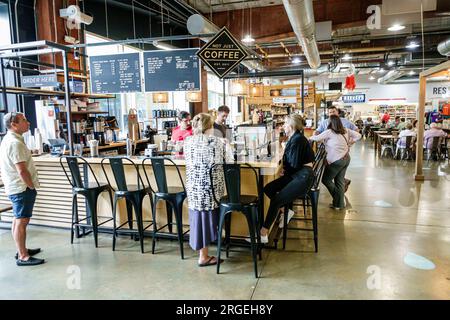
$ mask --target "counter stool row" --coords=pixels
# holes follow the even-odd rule
[[[71,227],[71,243],[73,243],[74,233],[80,228],[92,229],[96,248],[98,244],[98,232],[104,228],[100,227],[108,222],[113,221],[113,250],[115,250],[117,234],[131,234],[139,237],[141,252],[144,253],[144,233],[148,228],[153,227],[150,233],[152,237],[152,253],[154,253],[156,240],[161,234],[159,233],[163,228],[168,227],[170,236],[172,233],[172,209],[175,214],[175,222],[178,232],[172,236],[178,240],[182,259],[184,259],[183,241],[184,237],[182,214],[183,203],[187,196],[185,186],[179,168],[171,159],[162,157],[145,158],[139,167],[130,159],[123,157],[104,158],[100,163],[107,182],[103,184],[99,182],[91,166],[84,158],[77,156],[66,156],[60,158],[60,164],[73,190],[72,220]],[[221,230],[225,227],[226,256],[229,257],[231,212],[241,212],[246,218],[248,223],[255,277],[258,277],[257,262],[257,254],[261,260],[261,244],[259,231],[262,218],[259,205],[262,194],[258,182],[258,176],[255,169],[247,164],[227,164],[223,163],[212,166],[210,174],[221,166],[224,171],[225,183],[227,195],[215,200],[220,208],[219,219],[219,235],[221,235]],[[241,166],[251,169],[255,177],[255,182],[258,187],[258,196],[248,195],[241,195],[240,181]],[[112,210],[112,218],[97,216],[97,204],[98,196],[104,192],[108,192]],[[167,210],[167,224],[157,229],[156,220],[156,206],[159,201],[165,201]],[[167,161],[176,169],[181,187],[169,187],[167,183],[166,166]],[[127,204],[127,221],[117,226],[117,204],[119,199],[125,199]],[[86,197],[87,207],[86,217],[81,220],[78,214],[77,194]],[[143,221],[142,206],[146,196],[149,197],[152,215],[152,221]],[[130,184],[125,173],[124,164],[130,165],[136,178],[136,184]],[[145,164],[151,164],[156,183],[157,191],[151,187],[149,176]],[[222,238],[219,236],[217,256],[220,261]],[[115,183],[115,188],[106,169],[109,164]],[[70,172],[70,177],[63,162],[66,162]],[[91,175],[95,182],[89,182],[89,175]],[[137,222],[137,229],[133,229],[133,222]],[[217,265],[217,274],[220,269],[220,262]],[[99,218],[106,219],[101,224]],[[128,224],[128,229],[122,228]],[[134,220],[132,215],[134,209]]]
[[[108,184],[99,182],[91,166],[84,158],[77,156],[65,156],[60,158],[60,164],[72,188],[73,194],[71,232],[71,243],[73,243],[74,233],[79,231],[79,227],[92,229],[96,248],[98,245],[98,230],[107,231],[102,225],[113,220],[113,240],[112,249],[115,250],[116,244],[116,238],[118,234],[131,234],[131,236],[138,236],[142,253],[144,253],[144,233],[148,228],[153,227],[150,233],[152,237],[152,254],[155,250],[156,238],[160,236],[160,231],[168,226],[169,236],[177,239],[179,243],[181,258],[184,259],[183,240],[184,238],[182,212],[183,203],[186,197],[186,190],[178,167],[170,158],[158,157],[147,158],[142,161],[141,166],[136,165],[131,159],[120,157],[104,158],[100,163]],[[108,192],[112,210],[112,217],[97,216],[97,204],[99,195],[104,192]],[[157,229],[156,218],[156,205],[161,200],[166,202],[167,212],[167,224]],[[176,168],[181,187],[171,187],[167,186],[166,163],[170,163]],[[117,204],[120,199],[125,199],[127,208],[127,221],[117,226]],[[86,202],[86,217],[80,219],[78,211],[77,195],[85,196]],[[148,196],[152,215],[152,221],[144,221],[143,216],[143,204],[146,196]],[[155,178],[157,189],[153,190],[145,165],[151,162],[153,174]],[[135,184],[130,183],[125,173],[124,164],[134,169],[133,175],[137,178]],[[109,165],[115,182],[114,188],[106,169]],[[176,234],[172,233],[173,224],[172,210],[175,214]],[[63,162],[65,161],[70,172],[70,177]],[[137,229],[133,229],[133,222],[137,223]],[[106,219],[99,224],[99,219]],[[123,228],[128,224],[128,229]],[[141,176],[141,170],[145,174]]]

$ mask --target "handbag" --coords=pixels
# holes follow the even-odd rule
[[[347,147],[347,151],[345,155],[339,160],[342,160],[347,159],[349,157],[350,147],[348,143],[348,139],[346,138],[344,134],[341,135],[344,137],[344,138],[346,142]]]

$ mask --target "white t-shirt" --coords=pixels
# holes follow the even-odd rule
[[[22,136],[10,131],[8,131],[0,146],[0,162],[2,178],[5,188],[6,195],[11,195],[21,193],[26,190],[27,186],[20,176],[15,165],[24,161],[32,179],[35,188],[39,188],[39,184],[37,172],[30,151],[25,144]]]

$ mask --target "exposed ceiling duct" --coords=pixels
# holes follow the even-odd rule
[[[444,56],[450,56],[450,38],[448,38],[448,39],[438,44],[437,49],[440,54]]]
[[[189,17],[187,21],[187,29],[192,35],[203,34],[217,33],[220,29],[206,18],[199,14],[194,14]],[[247,60],[240,63],[250,70],[264,71],[264,66],[260,62],[256,60]],[[251,56],[257,56],[257,54],[243,45],[243,46]],[[209,39],[202,39],[204,41],[208,43]]]
[[[382,77],[378,79],[378,83],[381,84],[388,84],[403,76],[406,73],[402,71],[390,70],[387,74]]]
[[[283,4],[294,32],[308,62],[311,68],[315,69],[319,67],[321,63],[319,52],[315,36],[315,25],[314,12],[312,0],[283,0]]]

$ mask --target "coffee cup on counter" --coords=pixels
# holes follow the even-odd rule
[[[90,156],[93,157],[98,157],[99,155],[99,148],[98,150],[99,141],[97,140],[89,140],[90,152]]]
[[[168,147],[167,141],[163,140],[161,141],[160,142],[159,147],[159,151],[162,152],[163,152],[167,151],[167,147]]]

